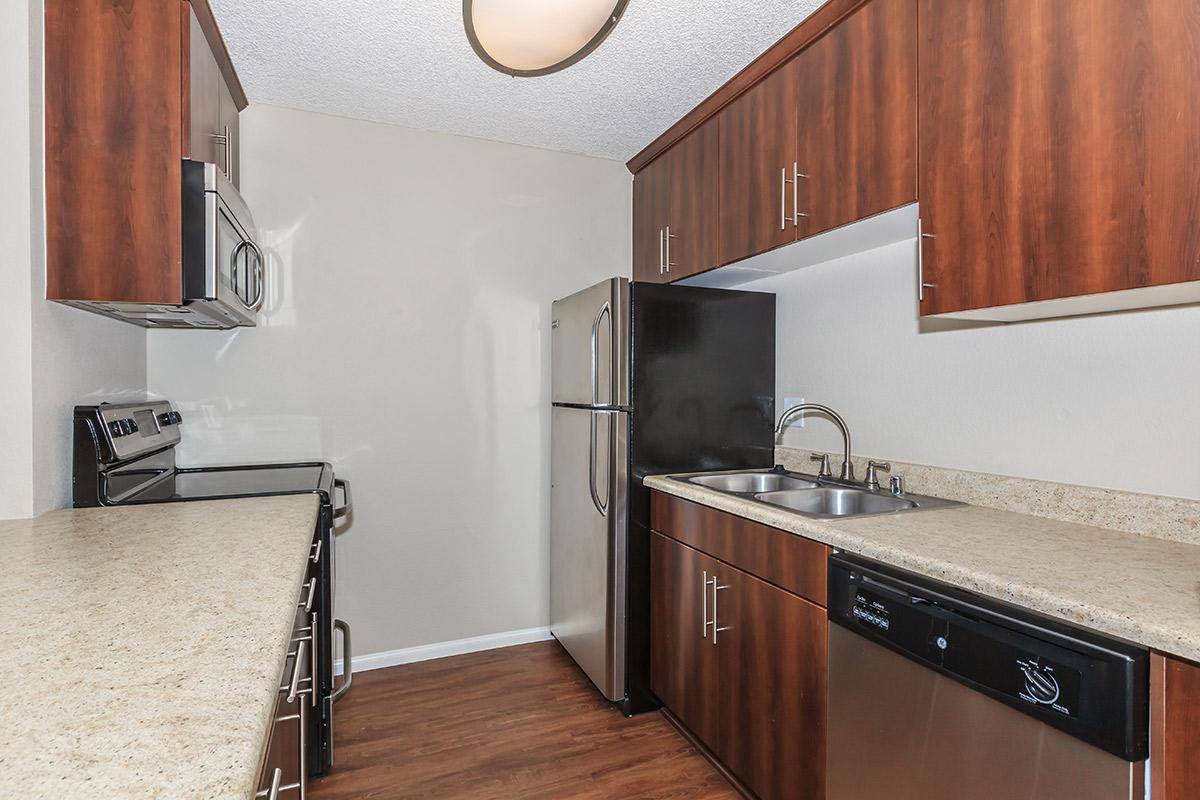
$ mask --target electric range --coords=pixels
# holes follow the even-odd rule
[[[348,690],[352,679],[349,625],[334,617],[334,591],[335,571],[334,522],[350,514],[352,502],[349,480],[335,477],[331,463],[311,462],[191,467],[176,465],[176,449],[182,440],[183,416],[167,401],[78,405],[74,411],[73,504],[75,508],[315,493],[321,501],[312,554],[317,564],[318,589],[314,607],[317,615],[316,648],[318,653],[317,702],[308,733],[310,775],[324,775],[333,764],[333,703]],[[334,686],[333,631],[342,633],[344,674],[341,684]],[[339,489],[343,502],[336,506]]]

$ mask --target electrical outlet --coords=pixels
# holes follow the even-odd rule
[[[806,400],[802,397],[785,397],[783,407],[779,413],[781,414],[788,409],[796,405],[803,404]],[[800,414],[790,419],[788,427],[805,427],[805,414]]]

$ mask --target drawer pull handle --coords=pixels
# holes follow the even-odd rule
[[[287,698],[289,704],[295,701],[297,697],[300,693],[299,686],[301,679],[301,665],[306,661],[306,649],[309,644],[306,640],[298,643],[292,676],[289,687]]]
[[[309,582],[307,596],[303,603],[298,604],[299,607],[303,607],[306,614],[311,612],[315,596],[316,584],[317,580],[314,576]]]
[[[275,767],[269,788],[257,792],[255,798],[265,798],[268,800],[277,800],[279,794],[282,777],[282,770]]]

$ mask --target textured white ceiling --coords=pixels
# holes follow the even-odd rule
[[[508,78],[478,61],[463,33],[460,0],[210,0],[250,101],[622,160],[628,159],[819,6],[823,0],[631,0],[622,21],[597,51],[563,72],[539,78]]]

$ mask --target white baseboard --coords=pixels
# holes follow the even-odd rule
[[[365,671],[518,645],[549,640],[553,638],[548,626],[485,635],[388,651],[353,656],[353,668],[356,673]],[[337,659],[334,664],[335,675],[343,674],[343,660]]]

